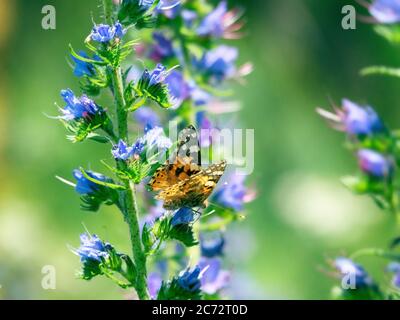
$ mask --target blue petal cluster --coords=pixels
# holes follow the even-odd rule
[[[370,106],[362,107],[351,101],[345,98],[342,103],[344,113],[340,114],[347,133],[354,135],[368,135],[381,132],[384,130],[384,126],[382,122],[376,112]]]
[[[81,243],[79,248],[73,251],[80,257],[82,263],[86,263],[91,261],[100,262],[104,259],[109,257],[108,251],[112,249],[111,245],[102,241],[96,234],[90,235],[88,233],[84,233],[80,235],[80,239]]]
[[[360,149],[357,154],[360,168],[367,174],[376,178],[382,178],[389,177],[393,173],[394,167],[393,161],[386,157],[380,153],[369,149]]]
[[[202,258],[199,264],[199,268],[204,271],[201,280],[201,287],[202,291],[206,293],[211,295],[216,293],[227,286],[230,280],[230,271],[222,270],[221,265],[221,261],[215,258],[209,259]]]
[[[91,40],[102,43],[107,43],[115,39],[116,38],[122,38],[122,37],[126,32],[126,31],[118,21],[117,23],[116,23],[112,26],[104,24],[99,24],[94,26],[90,35]]]
[[[236,68],[235,63],[238,57],[238,48],[222,45],[205,52],[200,60],[194,60],[194,64],[197,69],[201,72],[211,77],[216,79],[218,81],[222,81],[227,78],[233,77],[236,72]]]
[[[122,140],[119,141],[117,145],[116,145],[112,148],[111,152],[115,160],[121,160],[125,161],[133,157],[138,156],[143,152],[144,148],[144,143],[140,140],[142,139],[138,139],[132,146],[128,146],[126,142]]]
[[[84,176],[80,170],[76,169],[73,171],[73,175],[77,182],[75,188],[76,192],[80,194],[81,195],[92,194],[96,192],[99,188],[99,185],[89,180]],[[87,175],[96,180],[101,181],[106,181],[107,177],[99,173],[94,172],[90,171],[85,171]]]
[[[342,276],[351,275],[355,277],[355,284],[356,288],[364,287],[365,286],[369,286],[373,284],[372,280],[368,274],[362,266],[356,263],[350,259],[345,257],[339,257],[335,259],[334,264],[335,267],[339,272]]]
[[[185,271],[181,272],[177,280],[178,283],[180,287],[189,292],[195,292],[199,290],[201,286],[201,280],[200,282],[201,275],[201,271],[202,269],[198,266],[197,266],[192,269],[186,269]]]
[[[80,98],[76,97],[71,89],[61,90],[61,96],[64,100],[66,102],[66,106],[61,110],[62,114],[59,118],[66,120],[78,120],[82,118],[89,118],[94,115],[98,114],[103,113],[103,109],[85,95],[82,95]]]
[[[387,24],[391,24],[400,22],[400,0],[374,0],[369,7],[369,12],[378,22]]]

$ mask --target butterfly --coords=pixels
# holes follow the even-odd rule
[[[205,168],[201,168],[201,154],[198,135],[196,129],[191,125],[184,129],[179,133],[177,145],[177,151],[174,157],[166,162],[166,164],[157,169],[149,183],[150,190],[159,191],[155,198],[163,201],[163,207],[168,210],[174,210],[185,207],[193,208],[196,207],[206,207],[205,203],[207,199],[211,194],[224,172],[227,164],[225,160]]]

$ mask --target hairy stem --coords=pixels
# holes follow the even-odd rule
[[[133,256],[137,271],[137,277],[135,283],[135,288],[140,300],[149,300],[149,295],[147,287],[147,280],[146,257],[142,244],[140,235],[139,218],[138,208],[134,183],[126,181],[125,184],[127,191],[123,191],[121,199],[123,202],[123,213],[126,221],[129,227],[131,244],[132,248]],[[126,104],[124,97],[124,87],[122,77],[122,71],[120,67],[112,67],[111,77],[113,86],[113,91],[116,108],[118,135],[118,138],[128,142],[128,126]],[[112,0],[103,0],[104,15],[106,23],[112,24],[113,20],[113,5]]]

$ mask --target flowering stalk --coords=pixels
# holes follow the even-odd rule
[[[83,210],[96,211],[103,205],[115,205],[122,213],[129,227],[133,257],[120,253],[110,244],[87,232],[81,236],[81,247],[71,250],[81,258],[82,269],[78,276],[87,281],[102,274],[124,289],[135,288],[139,299],[216,299],[227,283],[230,274],[221,268],[221,259],[224,244],[223,231],[228,223],[238,220],[245,204],[254,198],[244,185],[244,178],[231,175],[231,184],[226,183],[216,190],[212,198],[206,189],[183,195],[176,193],[177,185],[190,185],[197,175],[215,171],[214,187],[225,170],[226,161],[222,161],[206,170],[191,156],[200,156],[200,146],[205,148],[211,144],[211,136],[198,136],[193,124],[211,129],[211,122],[206,118],[207,104],[211,104],[211,94],[219,92],[218,88],[209,90],[214,84],[218,87],[222,82],[239,74],[235,65],[238,50],[224,46],[215,46],[216,39],[238,29],[236,11],[228,11],[226,1],[214,8],[203,1],[157,0],[126,0],[120,1],[102,0],[105,24],[95,24],[85,43],[91,54],[71,48],[71,57],[75,64],[74,73],[80,80],[82,95],[77,97],[70,89],[60,91],[66,104],[58,117],[71,133],[70,140],[77,143],[86,140],[112,144],[111,152],[116,166],[100,161],[113,174],[114,178],[81,168],[72,171],[76,184],[60,177],[62,182],[74,187],[81,197]],[[146,30],[156,26],[160,29],[153,33],[154,41],[151,45],[151,58],[141,62],[155,66],[150,70],[146,68],[138,76],[135,64],[126,69],[121,66],[138,43],[126,40],[124,36],[131,27],[146,37]],[[164,114],[165,118],[177,121],[182,130],[175,144],[169,139],[161,126],[161,117],[152,109],[153,105],[172,111]],[[168,264],[170,260],[178,261],[181,268],[171,271],[178,275],[169,280],[167,274],[148,273],[149,268],[156,269],[158,264]],[[113,109],[103,108],[90,98],[98,95],[106,88],[110,89],[114,99]],[[132,143],[128,130],[128,119],[131,112],[143,134]],[[191,36],[180,32],[190,30],[186,24],[188,15],[195,19],[198,26]],[[176,178],[181,181],[177,184],[171,179],[164,180],[162,172],[172,173],[176,165],[176,172],[183,170]],[[205,201],[208,197],[217,204],[215,209],[205,209]],[[188,252],[198,263],[193,267],[187,265]],[[158,31],[166,31],[174,34],[171,42]],[[201,228],[198,222],[200,215],[208,228]],[[185,148],[193,154],[182,157],[180,153]],[[197,45],[202,58],[190,50]],[[136,54],[143,58],[141,48],[137,45]],[[145,215],[139,214],[138,198]],[[192,165],[180,168],[189,158]],[[146,191],[160,191],[156,196]],[[180,249],[171,255],[171,248]],[[163,194],[173,195],[164,199]]]
[[[139,299],[144,300],[149,299],[149,294],[147,288],[147,277],[146,258],[141,241],[139,225],[139,214],[136,196],[135,184],[127,180],[125,183],[126,191],[123,192],[122,196],[124,204],[123,211],[125,219],[129,226],[131,244],[133,253],[134,261],[136,265],[137,275],[135,286]],[[115,100],[118,128],[118,140],[125,140],[129,143],[127,114],[122,77],[121,67],[117,66],[112,68],[111,76],[114,90],[113,91]],[[105,20],[107,24],[112,25],[113,21],[112,17],[113,13],[113,4],[112,0],[103,0],[103,4]]]
[[[348,140],[347,144],[357,157],[359,169],[359,173],[355,176],[346,177],[342,180],[348,188],[357,193],[370,196],[378,207],[388,211],[397,218],[398,226],[400,225],[400,205],[399,201],[400,189],[399,179],[400,163],[400,136],[398,130],[390,130],[372,107],[359,105],[347,99],[343,99],[341,108],[334,106],[334,113],[321,109],[316,110],[322,116],[336,129],[346,133]],[[341,285],[334,288],[332,296],[336,299],[400,300],[400,237],[392,240],[387,249],[375,248],[367,248],[361,249],[346,257],[339,257],[330,263],[335,270],[331,275],[342,280]],[[399,28],[400,18],[400,2],[396,0],[374,0],[370,2],[360,2],[368,11],[371,16],[365,19],[376,24],[375,31],[392,43],[398,43],[400,34]],[[390,261],[385,271],[394,274],[391,284],[376,282],[361,265],[354,261],[363,256],[382,258]],[[378,74],[399,77],[399,69],[382,66],[374,66],[362,69],[361,74],[366,75]]]

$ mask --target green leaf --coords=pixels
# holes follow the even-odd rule
[[[125,186],[119,185],[112,183],[98,180],[91,177],[87,174],[85,170],[81,167],[82,168],[79,168],[85,178],[94,183],[102,186],[107,187],[111,189],[120,190],[124,190],[126,189]]]
[[[155,243],[155,238],[151,232],[150,228],[149,228],[147,224],[148,223],[144,224],[142,232],[142,243],[144,247],[145,253],[150,253]]]
[[[374,31],[379,35],[383,37],[390,42],[395,44],[400,43],[400,27],[397,25],[378,25],[374,27]]]
[[[193,229],[193,225],[191,224],[180,224],[175,226],[174,226],[169,230],[169,234],[168,235],[170,239],[174,239],[179,241],[183,243],[185,246],[190,247],[197,245],[199,242],[196,238]]]
[[[400,68],[395,68],[383,66],[372,66],[362,69],[361,72],[360,72],[362,76],[375,75],[383,75],[387,76],[400,77]]]
[[[353,176],[346,176],[341,179],[341,182],[348,188],[354,192],[359,193],[364,193],[368,191],[369,190],[368,181],[359,177]]]

